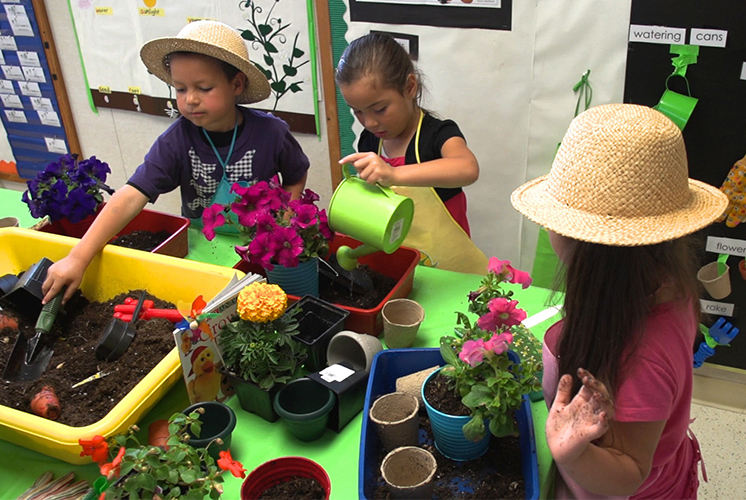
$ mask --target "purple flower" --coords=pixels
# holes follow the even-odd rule
[[[316,224],[317,220],[318,208],[314,205],[304,205],[296,201],[290,202],[290,208],[295,214],[291,222],[292,225],[305,229]]]
[[[73,223],[79,222],[95,212],[97,204],[96,200],[89,195],[84,188],[79,187],[70,191],[65,205],[68,209],[68,213],[67,218]]]
[[[297,267],[299,262],[298,257],[303,251],[304,245],[303,239],[293,228],[287,227],[279,227],[273,234],[278,250],[276,254],[277,263],[286,267]]]
[[[328,217],[325,209],[320,210],[318,215],[319,221],[319,230],[322,236],[327,239],[333,239],[334,234],[330,227],[328,223]]]
[[[272,260],[278,247],[277,248],[277,243],[273,237],[273,233],[265,232],[256,235],[248,245],[249,258],[250,262],[260,265],[268,270],[272,270],[274,267]]]

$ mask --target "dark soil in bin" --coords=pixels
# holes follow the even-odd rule
[[[319,275],[319,294],[321,299],[334,304],[366,310],[375,308],[383,302],[383,301],[396,285],[397,281],[362,264],[359,268],[370,278],[373,284],[372,290],[361,293],[332,280],[322,274]]]
[[[322,500],[326,497],[326,493],[322,486],[313,478],[306,478],[294,476],[291,480],[280,483],[265,490],[259,498],[268,500],[275,499],[312,500]]]
[[[525,482],[522,469],[519,436],[510,436],[501,438],[491,437],[489,448],[483,456],[475,460],[460,462],[446,458],[435,447],[429,419],[423,407],[419,415],[420,446],[432,453],[437,462],[436,483],[432,498],[443,499],[525,499]],[[438,373],[425,388],[425,397],[432,406],[445,413],[469,415],[468,410],[448,387],[448,378]],[[388,488],[380,473],[380,466],[386,453],[380,452],[378,459],[378,474],[376,478],[377,487],[374,492],[374,499],[387,499],[391,498]]]
[[[151,252],[170,237],[171,233],[164,231],[154,232],[143,230],[138,230],[115,238],[110,244],[127,248]]]
[[[35,381],[2,381],[3,389],[0,393],[0,405],[30,413],[29,405],[32,397],[44,386],[52,386],[60,401],[62,412],[58,422],[75,427],[87,426],[100,420],[176,346],[172,337],[173,325],[170,321],[158,318],[138,321],[136,325],[136,334],[130,346],[120,359],[111,362],[101,361],[96,358],[94,351],[101,334],[114,313],[114,305],[122,303],[126,297],[139,298],[143,290],[135,290],[118,296],[104,303],[90,302],[78,292],[64,307],[65,313],[58,316],[50,333],[54,354],[41,378]],[[36,318],[23,317],[9,302],[0,299],[3,314],[16,318],[21,332],[28,337],[33,336]],[[4,370],[18,335],[18,330],[5,328],[0,331],[0,370]],[[110,374],[72,389],[73,385],[100,371]],[[147,299],[154,300],[154,308],[175,308],[173,304],[147,294]]]

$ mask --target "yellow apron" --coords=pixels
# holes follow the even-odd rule
[[[489,259],[473,242],[463,229],[453,218],[433,187],[390,186],[398,194],[411,198],[414,203],[414,214],[411,227],[402,245],[417,249],[421,252],[421,263],[432,267],[466,273],[485,274]],[[417,163],[421,163],[419,151],[419,137],[424,114],[421,110],[420,118],[415,138],[415,151]],[[378,155],[382,152],[382,139],[379,143]]]

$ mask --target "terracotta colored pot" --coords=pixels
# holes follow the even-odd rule
[[[168,424],[168,419],[159,419],[161,420],[156,420],[151,423],[148,429],[148,444],[152,446],[158,446],[162,447],[166,450],[168,449],[168,445],[166,443],[169,437]]]

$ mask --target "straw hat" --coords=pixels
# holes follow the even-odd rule
[[[705,183],[688,178],[687,156],[681,132],[676,125],[661,113],[648,107],[629,104],[611,104],[592,108],[579,115],[571,124],[556,155],[550,173],[523,185],[512,193],[511,200],[514,207],[528,218],[554,232],[578,240],[616,246],[637,246],[659,243],[692,233],[708,225],[721,215],[728,205],[728,198],[717,189]]]
[[[225,24],[214,21],[196,21],[186,25],[175,37],[167,37],[154,39],[144,44],[140,52],[141,58],[150,72],[168,84],[172,84],[168,63],[167,56],[174,52],[191,52],[206,55],[231,64],[247,76],[248,82],[244,91],[237,98],[237,103],[253,103],[266,99],[270,93],[270,87],[267,79],[249,59],[247,47],[242,38],[235,29]]]

